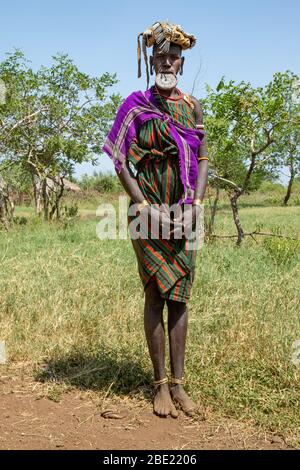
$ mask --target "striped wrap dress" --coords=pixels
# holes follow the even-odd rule
[[[127,164],[133,173],[146,200],[151,204],[161,204],[165,203],[171,206],[179,201],[183,190],[179,172],[178,150],[169,132],[168,123],[159,119],[152,119],[142,125],[137,136],[131,143],[127,156]],[[188,239],[166,239],[160,238],[143,238],[131,239],[137,259],[139,274],[145,290],[151,282],[155,282],[162,298],[186,303],[189,298],[195,274],[196,248],[190,249]],[[170,115],[172,119],[187,127],[195,128],[195,118],[192,104],[189,99],[185,100],[182,95],[174,99],[166,98],[159,94],[155,94],[156,103],[160,110]],[[135,216],[128,211],[128,224],[134,220]],[[134,204],[130,199],[129,207]]]

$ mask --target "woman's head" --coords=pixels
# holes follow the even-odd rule
[[[170,47],[168,52],[162,51],[156,43],[153,47],[153,54],[150,58],[150,65],[154,70],[156,74],[161,73],[171,73],[176,76],[182,67],[184,61],[184,57],[182,57],[182,49],[179,45],[171,43]]]
[[[177,84],[177,77],[178,71],[181,75],[183,72],[183,67],[184,57],[182,57],[182,48],[176,44],[171,43],[169,47],[168,51],[163,51],[159,46],[155,45],[153,48],[153,54],[150,58],[150,72],[152,76],[154,68],[156,76],[155,82],[157,87],[163,90],[171,90],[175,88]]]
[[[165,22],[157,22],[138,36],[138,77],[141,77],[141,52],[140,37],[142,37],[143,43],[143,50],[147,75],[147,88],[149,81],[149,75],[147,53],[147,47],[153,47],[153,54],[150,58],[150,70],[152,74],[155,69],[156,75],[163,74],[166,80],[173,77],[177,82],[176,77],[179,71],[182,75],[184,59],[182,56],[182,50],[191,48],[195,45],[196,39],[194,36],[184,32],[181,26],[167,23]]]

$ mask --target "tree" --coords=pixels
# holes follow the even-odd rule
[[[117,82],[115,75],[105,73],[99,77],[91,77],[79,70],[67,54],[58,54],[52,57],[54,63],[49,67],[41,67],[36,73],[31,69],[22,52],[18,50],[6,57],[0,65],[0,77],[5,83],[7,90],[6,103],[0,107],[0,156],[0,170],[11,165],[19,165],[30,174],[34,188],[35,202],[37,213],[43,213],[45,218],[59,217],[59,202],[63,194],[63,177],[72,174],[75,164],[89,161],[95,164],[111,122],[120,103],[121,97],[115,94],[107,97],[107,89]],[[48,182],[53,181],[53,185]]]
[[[206,113],[206,125],[209,149],[214,173],[213,178],[228,192],[234,220],[237,230],[237,244],[240,244],[244,237],[244,231],[240,220],[237,201],[240,196],[251,189],[255,180],[259,175],[272,169],[271,161],[275,157],[267,150],[278,141],[290,122],[287,106],[286,88],[295,82],[295,75],[288,71],[288,72],[275,74],[272,81],[265,87],[252,88],[249,83],[242,82],[236,85],[233,80],[226,84],[223,77],[215,91],[207,86],[207,98],[203,101]]]
[[[289,136],[289,139],[286,144],[284,156],[285,156],[284,160],[285,166],[289,168],[290,173],[288,185],[286,194],[283,201],[283,205],[287,205],[291,195],[292,191],[293,184],[296,176],[300,174],[300,134],[298,130],[293,130]]]
[[[281,93],[283,97],[288,118],[279,136],[278,135],[275,143],[271,150],[271,159],[272,157],[275,170],[279,171],[283,166],[289,173],[289,179],[286,193],[282,204],[287,205],[291,195],[293,184],[295,179],[300,173],[300,133],[299,128],[300,120],[299,116],[300,106],[300,81],[297,75],[288,76],[283,74],[274,74],[274,86],[276,86],[279,93]]]

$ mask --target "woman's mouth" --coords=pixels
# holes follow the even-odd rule
[[[171,72],[159,72],[156,76],[155,84],[161,89],[165,90],[169,90],[175,88],[177,84],[177,79],[176,75]]]

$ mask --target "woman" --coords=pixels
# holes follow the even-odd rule
[[[127,98],[119,110],[114,124],[105,144],[104,149],[114,161],[117,173],[124,188],[130,197],[128,216],[129,227],[139,217],[146,221],[146,233],[138,238],[132,236],[132,242],[137,257],[139,272],[145,291],[144,324],[146,337],[154,372],[155,395],[153,404],[155,413],[160,416],[179,416],[176,407],[180,407],[186,414],[191,415],[195,412],[195,405],[185,392],[183,375],[188,313],[187,307],[195,272],[196,251],[186,234],[195,225],[200,213],[206,187],[208,159],[204,137],[201,105],[194,97],[184,94],[177,88],[177,75],[183,73],[183,63],[182,50],[192,47],[196,42],[195,37],[184,32],[181,27],[164,23],[156,23],[142,34],[144,55],[149,79],[146,47],[153,46],[153,54],[150,58],[150,74],[156,73],[155,85],[145,92],[135,92]],[[166,302],[168,310],[168,327],[171,371],[170,388],[165,368],[165,338],[163,311]],[[190,208],[190,221],[182,215],[181,206]],[[152,226],[160,227],[153,236]],[[140,47],[138,47],[140,77]],[[175,214],[169,208],[175,205]]]

